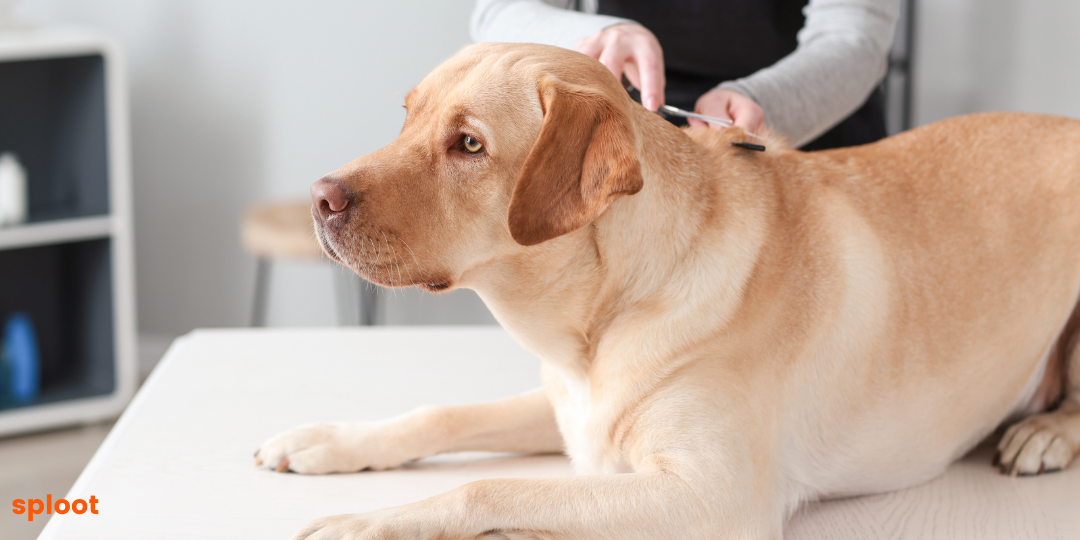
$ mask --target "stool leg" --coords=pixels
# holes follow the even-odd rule
[[[370,326],[378,324],[379,314],[379,305],[378,298],[379,286],[365,282],[360,290],[361,323],[359,324]]]
[[[268,295],[270,263],[268,259],[259,257],[257,261],[254,296],[252,309],[251,322],[251,327],[262,327],[266,325],[267,299]]]
[[[355,282],[360,279],[346,269],[336,266],[332,269],[334,273],[335,301],[339,326],[350,326],[361,323],[359,312],[361,307],[356,305],[357,298]]]
[[[341,326],[361,325],[365,326],[376,325],[380,319],[378,295],[379,287],[348,271],[341,270],[335,274],[336,303],[338,315],[338,321]]]

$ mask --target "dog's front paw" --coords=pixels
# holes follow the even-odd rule
[[[1077,452],[1071,443],[1075,436],[1069,429],[1075,429],[1076,419],[1072,418],[1077,413],[1068,414],[1061,411],[1056,411],[1030,417],[1012,426],[1007,430],[999,443],[997,453],[994,459],[995,464],[1000,464],[1000,470],[1004,474],[1027,476],[1057,471],[1066,467]]]
[[[419,457],[408,455],[394,441],[400,437],[394,436],[393,429],[386,423],[320,423],[300,426],[275,435],[263,444],[255,454],[255,465],[281,472],[290,471],[306,474],[320,474],[361,471],[365,469],[382,470],[398,466],[407,461]]]
[[[361,514],[350,514],[331,516],[315,520],[307,524],[294,536],[293,540],[417,540],[433,537],[421,530],[419,521],[403,519],[397,509],[388,509],[383,511]]]

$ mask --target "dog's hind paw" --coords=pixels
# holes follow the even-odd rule
[[[994,459],[995,464],[1000,466],[1001,473],[1013,476],[1028,476],[1057,471],[1066,467],[1080,449],[1077,439],[1080,435],[1077,431],[1080,427],[1080,414],[1073,412],[1055,411],[1030,417],[1010,427],[1005,433],[998,445],[998,449]]]

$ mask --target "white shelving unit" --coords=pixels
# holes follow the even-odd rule
[[[15,311],[29,314],[37,333],[40,351],[40,390],[36,401],[0,410],[0,436],[104,419],[121,412],[134,391],[136,375],[134,288],[126,83],[121,52],[113,40],[93,32],[71,29],[22,28],[0,29],[0,152],[15,152],[28,172],[29,219],[24,225],[0,227],[0,324]]]
[[[112,218],[107,216],[58,220],[31,224],[15,227],[0,227],[0,250],[6,250],[85,240],[107,238],[112,235]]]

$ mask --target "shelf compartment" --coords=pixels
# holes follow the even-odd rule
[[[63,243],[108,237],[112,232],[112,219],[108,217],[92,217],[43,222],[11,227],[0,227],[0,250],[13,249]]]
[[[103,55],[92,55],[0,62],[0,152],[14,152],[27,172],[28,182],[29,222],[109,214],[109,201],[105,69]]]
[[[0,324],[16,312],[26,313],[34,324],[40,356],[40,391],[33,402],[17,407],[0,410],[0,415],[29,406],[110,394],[116,387],[113,299],[111,276],[111,239],[99,239],[0,251]]]

